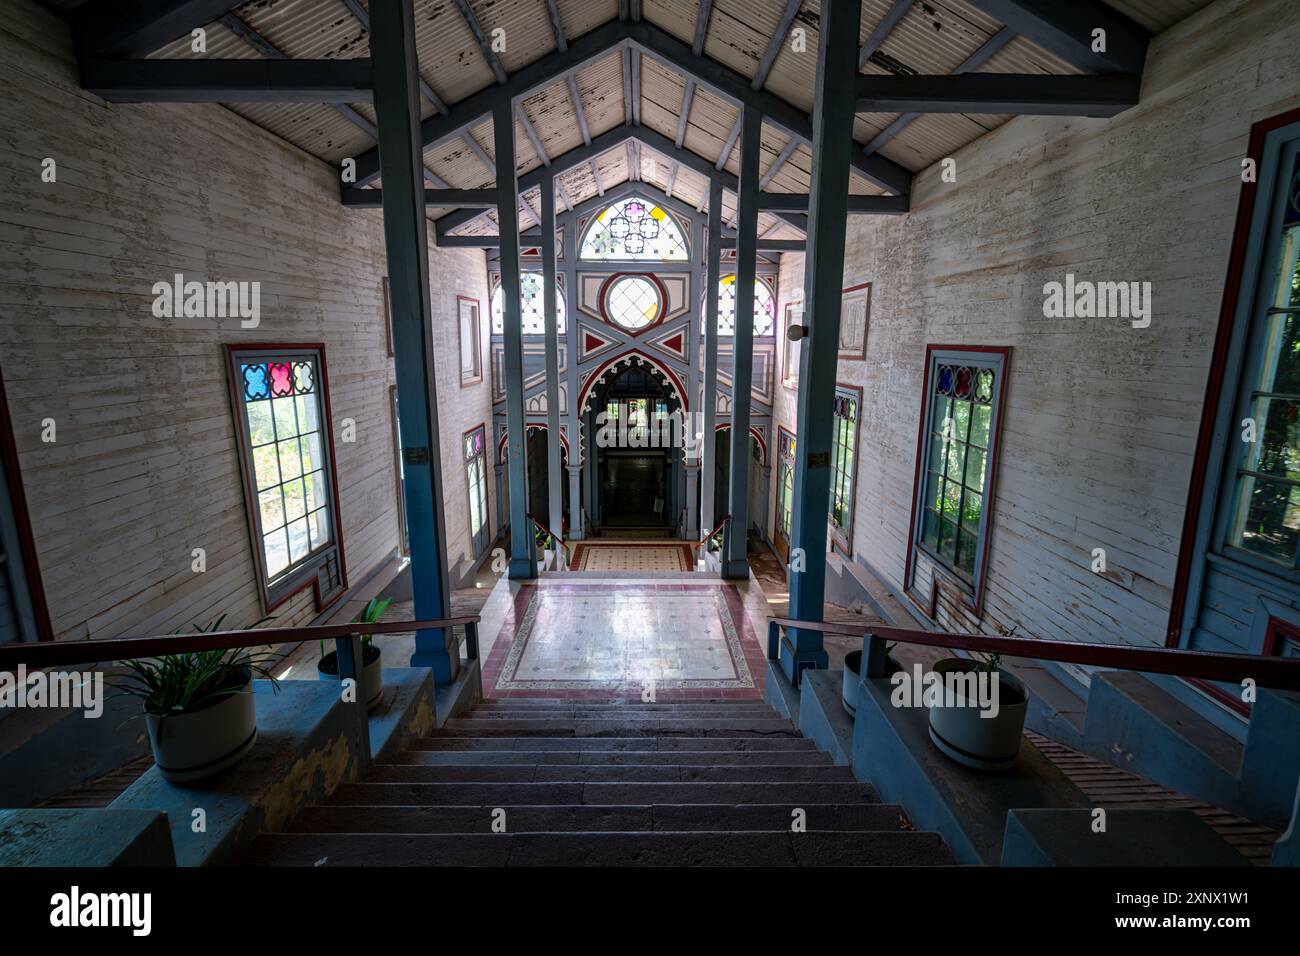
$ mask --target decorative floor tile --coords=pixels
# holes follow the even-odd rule
[[[484,669],[484,689],[489,696],[640,697],[653,682],[656,700],[761,696],[762,653],[735,588],[725,585],[664,584],[610,585],[522,586]]]
[[[692,544],[679,542],[656,544],[640,542],[614,542],[597,541],[580,543],[575,546],[572,569],[586,571],[694,571],[694,552]]]

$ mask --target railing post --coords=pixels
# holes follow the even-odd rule
[[[358,722],[359,744],[359,772],[363,774],[369,771],[372,759],[370,744],[368,721],[368,703],[364,697],[362,682],[363,654],[361,634],[355,633],[335,640],[336,653],[341,684],[349,679],[353,681],[354,702],[352,711],[356,716]]]
[[[886,677],[887,644],[885,640],[868,631],[863,638],[860,678],[877,678]]]
[[[479,655],[478,634],[477,622],[470,621],[465,624],[466,651],[468,660],[472,661],[477,659]]]
[[[774,661],[779,659],[780,626],[777,621],[773,620],[769,624],[767,647],[767,658]]]

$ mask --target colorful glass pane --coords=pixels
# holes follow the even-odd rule
[[[605,307],[608,318],[617,325],[629,331],[638,331],[658,321],[662,308],[661,298],[654,282],[643,276],[623,276],[613,282],[606,295]]]
[[[758,336],[771,335],[775,327],[776,303],[771,291],[766,282],[761,279],[756,279],[754,285],[753,326],[753,335]],[[718,316],[717,330],[719,335],[729,336],[734,335],[736,303],[736,275],[723,276],[719,283]],[[701,307],[701,330],[704,329],[703,318],[706,310]]]
[[[672,217],[656,205],[641,197],[631,197],[610,205],[593,219],[585,232],[580,248],[579,258],[586,260],[606,261],[617,260],[656,261],[687,261],[688,249],[683,231]]]

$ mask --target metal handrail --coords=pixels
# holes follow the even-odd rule
[[[1217,681],[1234,682],[1250,679],[1258,686],[1289,690],[1300,690],[1300,658],[1266,657],[1248,654],[1213,652],[1161,647],[1142,648],[1129,645],[1092,643],[974,634],[935,632],[881,625],[866,627],[774,617],[769,621],[768,658],[774,660],[778,657],[781,627],[863,637],[865,645],[876,644],[877,655],[868,654],[864,645],[864,661],[873,656],[883,657],[884,641],[992,653],[1008,657],[1021,657]]]
[[[171,635],[34,643],[11,643],[0,646],[0,670],[9,670],[21,663],[33,668],[72,664],[87,664],[217,650],[282,645],[314,640],[345,639],[353,636],[410,632],[465,625],[467,652],[470,660],[478,657],[477,626],[482,617],[476,615],[434,620],[338,624]]]
[[[727,514],[719,521],[712,531],[698,541],[694,546],[693,550],[698,551],[699,548],[715,537],[731,519],[731,515]]]
[[[530,521],[538,528],[550,536],[554,541],[558,543],[563,550],[565,557],[565,568],[569,567],[571,563],[571,558],[568,544],[558,535],[536,517],[530,513],[526,513],[526,518]]]

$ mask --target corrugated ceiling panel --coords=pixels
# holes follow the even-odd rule
[[[575,76],[591,136],[594,137],[624,123],[621,55],[616,51],[576,72]]]
[[[679,73],[667,69],[645,56],[642,60],[641,112],[641,123],[671,139],[675,139],[685,86],[685,78]]]
[[[1104,0],[1106,4],[1134,20],[1154,33],[1162,32],[1185,18],[1209,5],[1214,0]]]
[[[693,40],[699,8],[699,0],[644,0],[642,14],[644,20],[661,28],[690,45]]]
[[[805,193],[809,191],[812,156],[810,147],[805,144],[799,144],[781,169],[766,187],[766,191],[776,193]]]
[[[684,141],[684,146],[711,161],[716,161],[735,121],[737,114],[736,108],[707,90],[697,86]]]
[[[503,30],[505,49],[496,53],[506,73],[512,73],[531,62],[556,49],[553,31],[545,5],[544,0],[469,0],[470,6],[476,15],[483,32],[490,42],[494,41],[494,30]]]
[[[717,0],[714,5],[704,49],[705,54],[748,78],[754,75],[780,17],[782,5],[772,0],[757,4],[752,0]]]
[[[820,4],[814,0],[804,0],[793,24],[790,35],[783,44],[765,84],[767,90],[808,112],[812,109],[815,90],[820,18]],[[793,48],[794,30],[803,30],[801,48],[797,53]],[[864,19],[870,15],[871,0],[864,4]]]
[[[956,14],[942,3],[914,4],[890,33],[879,51],[880,56],[905,71],[927,74],[946,74],[952,72],[997,31],[996,25],[986,30]]]
[[[455,137],[425,151],[424,156],[424,163],[453,188],[480,188],[495,184],[495,178],[470,149],[463,138]]]
[[[480,51],[471,31],[450,0],[415,0],[416,37],[417,53],[422,72],[446,103],[455,103],[494,83],[495,79],[490,67]]]
[[[374,145],[370,137],[342,117],[337,111],[323,104],[277,104],[251,103],[247,104],[226,104],[231,110],[316,157],[335,163],[347,156],[354,156]]]
[[[920,117],[881,149],[881,154],[912,169],[922,169],[955,152],[985,132],[984,128],[962,114],[928,114]]]
[[[584,144],[568,92],[567,84],[560,83],[546,88],[525,100],[523,107],[549,157],[555,157]]]
[[[293,58],[342,59],[369,55],[368,37],[358,22],[341,3],[317,0],[279,0],[273,3],[248,2],[237,10],[236,15],[281,50]]]
[[[588,32],[603,23],[617,18],[619,5],[618,0],[557,0],[557,7],[567,38],[572,40]],[[543,7],[543,15],[545,15],[543,0],[537,0]]]

